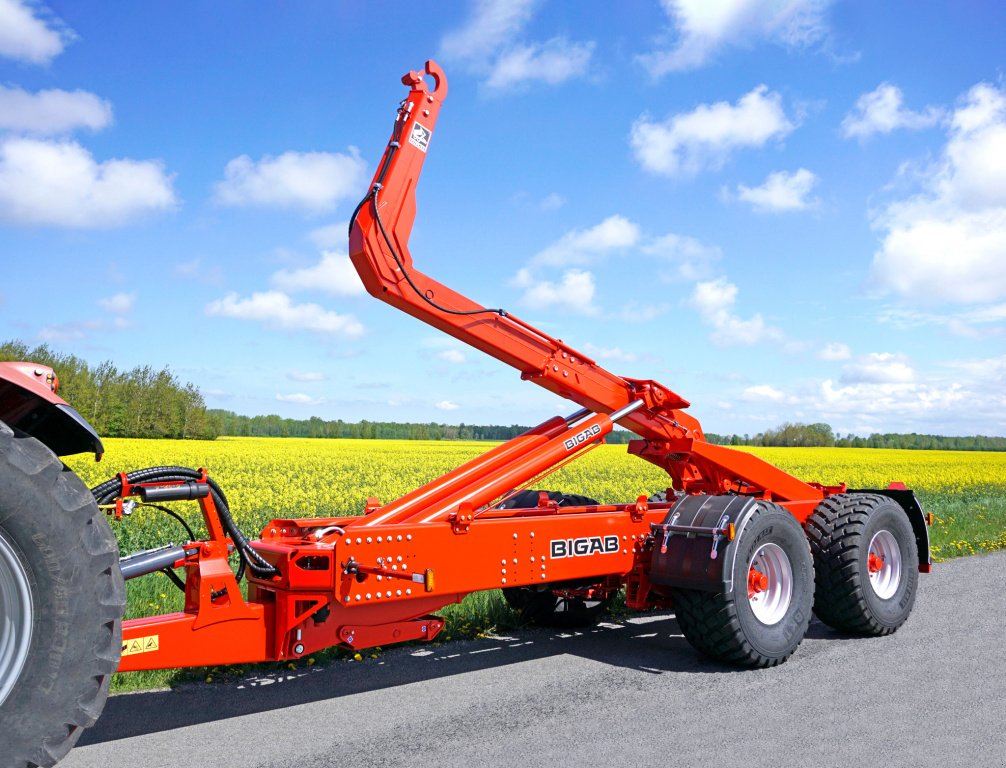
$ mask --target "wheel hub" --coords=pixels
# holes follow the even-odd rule
[[[29,652],[33,622],[33,608],[28,577],[23,565],[11,545],[4,537],[0,535],[0,705],[4,702],[18,680]]]
[[[794,585],[792,565],[784,550],[779,545],[772,543],[765,543],[757,550],[751,562],[748,578],[748,595],[749,605],[754,615],[761,623],[771,626],[781,621],[787,612],[792,600]]]
[[[893,534],[887,530],[881,530],[876,533],[871,540],[868,552],[867,567],[870,585],[877,596],[882,599],[889,599],[897,593],[901,580],[902,562],[901,551]]]

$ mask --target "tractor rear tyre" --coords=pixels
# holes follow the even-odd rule
[[[68,752],[84,730],[98,719],[106,700],[110,677],[117,667],[121,649],[121,622],[125,601],[125,590],[118,563],[118,547],[104,516],[82,481],[39,441],[0,424],[0,768],[52,766]]]
[[[607,611],[612,596],[602,592],[603,597],[586,597],[581,592],[602,585],[544,583],[536,586],[503,588],[502,593],[509,606],[520,613],[522,620],[541,626],[557,628],[569,628],[590,626],[600,621]],[[525,490],[506,500],[500,507],[505,509],[537,507],[539,502],[539,490]],[[556,502],[561,506],[589,506],[599,504],[596,500],[580,495],[553,492],[547,492],[550,500]]]
[[[751,668],[771,667],[785,661],[797,648],[805,635],[812,612],[814,589],[814,567],[807,539],[799,523],[788,511],[773,503],[760,502],[758,510],[741,529],[735,544],[737,554],[733,567],[733,590],[729,593],[678,588],[672,589],[672,602],[678,622],[687,641],[700,652],[716,660]]]
[[[816,575],[815,613],[822,622],[838,630],[866,636],[879,636],[893,633],[906,621],[914,605],[918,579],[918,556],[916,540],[909,519],[900,505],[889,497],[878,494],[849,493],[832,496],[820,503],[805,524],[815,563]]]

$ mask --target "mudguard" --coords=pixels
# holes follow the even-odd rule
[[[670,508],[664,522],[651,524],[654,543],[649,578],[654,584],[707,591],[730,593],[733,589],[733,574],[741,532],[748,521],[758,509],[758,502],[750,497],[731,495],[719,496],[687,495]]]
[[[99,436],[86,420],[53,391],[56,379],[53,370],[46,366],[20,362],[2,362],[0,366],[0,421],[39,440],[57,455],[62,456],[92,451],[99,460],[104,450]]]

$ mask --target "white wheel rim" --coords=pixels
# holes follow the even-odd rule
[[[889,599],[895,595],[900,584],[902,565],[901,551],[895,538],[889,530],[881,530],[874,535],[870,543],[868,554],[868,570],[870,585],[877,596],[882,599]]]
[[[780,622],[786,614],[791,603],[793,592],[793,571],[789,558],[781,547],[773,543],[766,543],[757,550],[751,562],[749,573],[748,596],[749,604],[753,614],[761,623],[771,626]],[[760,582],[756,587],[752,587],[752,573],[759,574],[765,578],[756,577]]]
[[[16,684],[28,655],[32,633],[33,613],[30,588],[26,571],[10,544],[0,535],[0,705],[4,702]]]

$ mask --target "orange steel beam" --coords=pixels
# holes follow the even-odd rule
[[[684,411],[691,403],[659,382],[617,376],[576,350],[505,311],[488,309],[415,269],[407,243],[416,217],[416,187],[448,88],[445,74],[435,62],[427,61],[425,71],[435,82],[431,91],[422,73],[411,71],[401,79],[410,91],[401,103],[390,140],[373,179],[370,192],[357,209],[350,225],[350,256],[369,294],[517,369],[523,378],[595,412],[613,412],[638,399],[647,406],[627,416],[623,424],[648,442],[632,451],[669,471],[676,488],[692,492],[719,493],[741,489],[780,501],[823,498],[823,492],[755,457],[728,449],[708,450],[699,421]],[[422,493],[439,493],[441,489],[427,487]],[[414,508],[410,499],[402,508]]]

